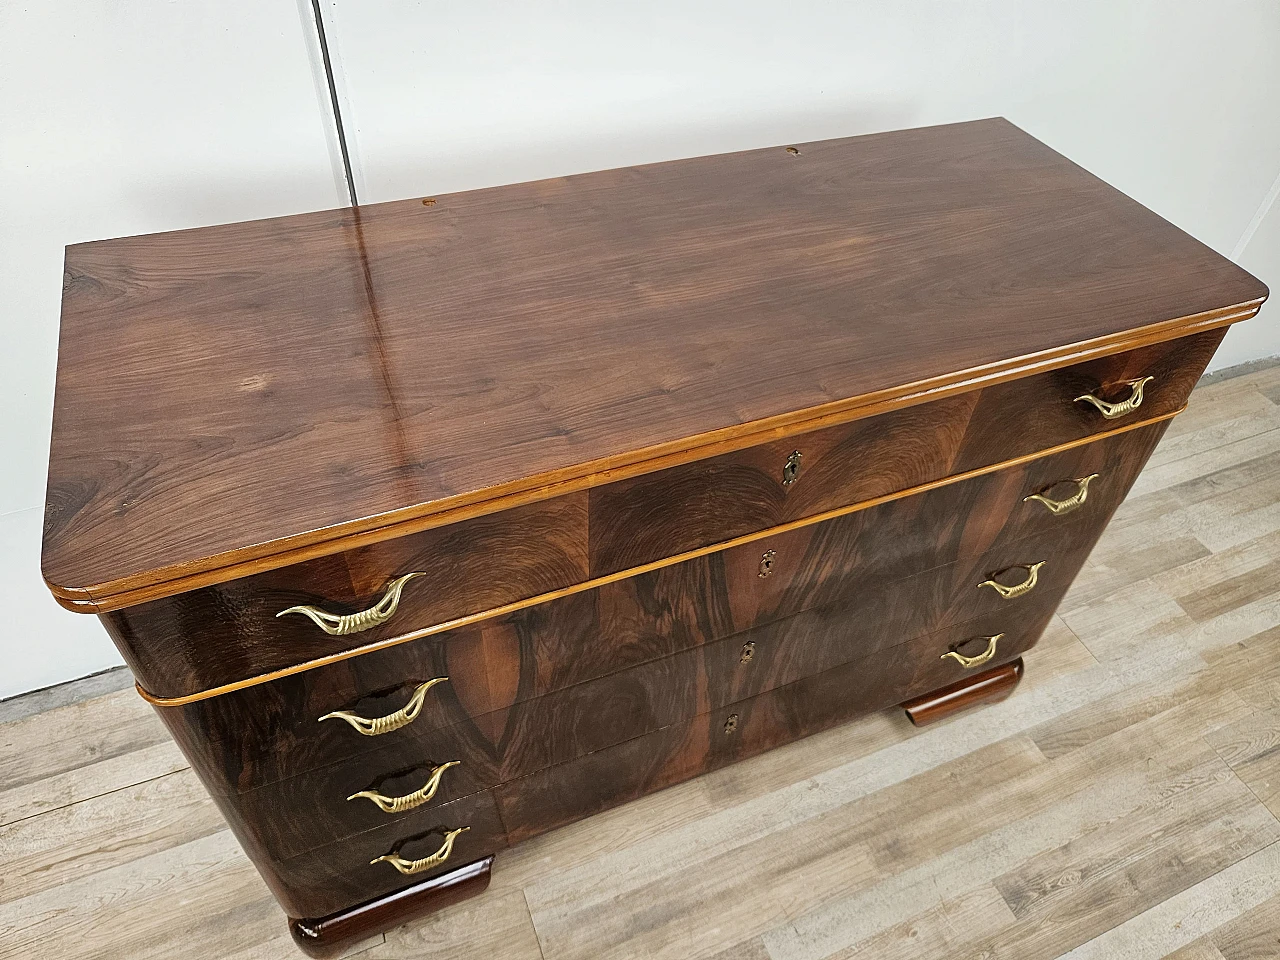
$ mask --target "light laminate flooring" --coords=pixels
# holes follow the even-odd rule
[[[782,960],[1023,958],[1225,960],[1280,957],[1280,369],[1274,366],[1198,387],[1110,527],[1040,645],[1026,657],[1027,677],[1012,699],[919,731],[897,711],[878,714],[616,809],[499,855],[488,893],[351,949],[361,959],[564,960],[647,957]],[[99,678],[84,687],[89,698],[62,704],[48,693],[0,705],[0,958],[297,958],[283,916],[149,707],[117,682]]]

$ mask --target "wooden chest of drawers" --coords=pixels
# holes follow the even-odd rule
[[[69,247],[44,543],[44,578],[64,607],[97,614],[292,921],[295,939],[312,954],[484,888],[494,853],[563,824],[865,713],[904,703],[917,722],[1010,693],[1031,647],[1231,324],[1254,315],[1267,293],[1258,281],[1002,120],[994,120],[668,163],[461,194]]]

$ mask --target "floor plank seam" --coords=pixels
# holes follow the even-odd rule
[[[1240,436],[1225,436],[1218,442],[1203,446],[1199,445],[1192,447],[1180,455],[1167,459],[1162,458],[1152,465],[1156,469],[1163,469],[1188,459],[1208,453],[1235,444],[1257,439],[1275,431],[1280,427],[1273,427],[1268,430],[1264,430]],[[1194,437],[1198,434],[1216,431],[1222,424],[1210,424],[1183,436]]]
[[[36,818],[71,808],[83,803],[108,797],[126,790],[132,789],[149,783],[153,783],[191,770],[188,766],[175,770],[169,771],[158,776],[141,779],[130,783],[122,784],[112,789],[88,796],[81,797],[68,803],[46,809],[17,818],[0,826],[0,831],[6,830],[10,827],[27,822]],[[31,782],[39,783],[39,780]],[[21,789],[20,786],[13,789]]]
[[[1234,779],[1248,790],[1275,821],[1280,825],[1280,817],[1272,810],[1263,797],[1259,795],[1252,785],[1243,779],[1218,748],[1214,747],[1205,736],[1201,736],[1200,740],[1216,754],[1227,767]],[[1255,716],[1261,711],[1255,710],[1250,718]]]
[[[1091,658],[1093,666],[1100,666],[1101,662],[1096,655],[1083,640],[1076,631],[1071,628],[1062,617],[1062,612],[1054,614],[1054,619],[1057,623],[1059,627],[1071,636]],[[1087,666],[1082,669],[1090,669]]]
[[[1055,960],[1063,960],[1078,951],[1084,950],[1091,944],[1104,939],[1125,924],[1161,907],[1180,894],[1176,893],[1171,896],[1151,905],[1133,916],[1058,954]],[[1280,849],[1280,837],[1225,865],[1220,869],[1178,892],[1185,893],[1211,881],[1249,859],[1263,854],[1268,850],[1275,848]],[[1224,921],[1212,930],[1200,937],[1195,938],[1173,951],[1176,953],[1202,937],[1213,943],[1212,935],[1236,918],[1232,918]]]
[[[530,925],[534,933],[534,940],[538,950],[540,960],[545,960],[545,953],[542,935],[539,933],[537,924],[534,918],[533,912],[529,904],[527,888],[521,886],[521,894],[522,898]]]

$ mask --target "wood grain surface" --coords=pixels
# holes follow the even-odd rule
[[[358,836],[294,858],[272,862],[262,875],[291,917],[321,917],[403,889],[419,881],[450,872],[462,865],[488,856],[507,847],[506,833],[492,795],[486,791],[439,807],[416,811],[397,822],[388,823]],[[456,837],[450,857],[439,865],[406,877],[387,862],[371,862],[380,856],[395,852],[410,860],[428,857],[441,849],[445,832],[464,827],[468,828]]]
[[[183,696],[354,648],[556,590],[588,579],[586,494],[561,497],[379,543],[102,615],[101,620],[140,683],[157,697]],[[378,603],[391,580],[409,573],[420,574],[404,586],[394,617],[385,623],[352,635],[330,636],[304,615],[278,616],[283,609],[306,604],[336,615],[352,614]]]
[[[621,603],[635,608],[652,589],[668,595],[674,583],[689,592],[681,616],[699,621],[698,630],[746,629],[761,617],[794,613],[854,575],[880,583],[987,550],[988,546],[1115,507],[1165,426],[1136,422],[1092,443],[920,488],[898,490],[890,498],[838,509],[828,522],[820,514],[718,551],[716,543],[684,560],[672,556],[638,572],[624,571],[594,580],[580,579],[586,545],[573,543],[586,521],[579,498],[561,498],[490,516],[433,531],[101,615],[134,670],[144,695],[164,707],[213,698],[313,670],[334,668],[345,659],[373,657],[363,663],[398,662],[392,648],[437,636],[456,650],[450,662],[484,656],[489,677],[508,670],[499,662],[530,628],[541,643],[551,627],[530,627],[546,617],[575,642],[556,659],[543,659],[537,668],[590,678],[593,663],[613,664],[625,650],[623,641],[585,642],[576,626],[589,599],[573,599],[573,593],[601,591],[600,627],[606,636],[635,631],[627,622],[609,622],[612,597],[638,592]],[[347,613],[376,603],[391,575],[420,567],[430,572],[407,585],[395,616],[387,624],[349,636],[328,636],[305,617],[274,615],[298,599],[312,599],[320,609]],[[1048,490],[1061,499],[1079,491],[1072,479],[1097,473],[1088,510],[1056,519],[1024,496]],[[658,632],[669,613],[646,630],[656,642],[681,644],[681,634]],[[718,603],[723,595],[735,622],[707,614],[699,604]],[[463,611],[484,608],[462,622],[439,619],[446,610]],[[612,620],[628,616],[643,627],[647,612],[623,607]],[[759,577],[764,555],[770,554],[771,577]],[[578,574],[572,586],[536,593]],[[510,557],[492,555],[499,545],[510,545]],[[496,609],[490,603],[530,594]],[[704,591],[723,581],[714,598]],[[442,542],[458,553],[436,552]]]
[[[109,609],[380,539],[566,491],[778,438],[782,434],[1157,341],[1252,315],[1267,289],[1236,266],[1001,119],[622,169],[420,200],[77,245],[67,251],[42,567],[48,585],[68,604]]]
[[[973,633],[992,629],[993,623],[976,623],[888,651],[884,656],[865,657],[681,723],[497,787],[494,791],[510,843],[520,843],[547,831],[706,772],[739,761],[921,693],[947,685],[967,674],[952,661],[939,656],[954,648],[971,655],[986,644]],[[995,665],[1015,660],[1038,640],[1053,614],[1038,611],[1024,619],[1007,614],[998,622],[1009,629]]]
[[[310,956],[325,958],[338,956],[346,947],[380,934],[394,919],[426,915],[477,895],[487,889],[490,880],[493,857],[489,856],[443,874],[419,881],[411,886],[372,901],[316,919],[290,918],[290,931],[299,947]]]
[[[910,529],[920,538],[917,575],[866,588],[855,579],[833,605],[804,612],[547,694],[515,702],[515,684],[504,685],[511,704],[488,714],[462,711],[451,726],[405,726],[384,744],[370,742],[341,723],[308,724],[291,737],[260,708],[271,685],[161,711],[252,858],[292,914],[314,916],[350,908],[407,884],[369,875],[363,865],[372,849],[454,810],[497,801],[504,834],[487,827],[467,837],[469,855],[479,856],[635,797],[901,700],[946,687],[970,674],[947,651],[974,657],[998,637],[993,664],[1015,660],[1037,640],[1117,504],[1168,425],[1166,421],[1080,447],[1055,457],[885,505],[904,518],[871,516],[847,551],[819,535],[810,546],[818,568],[853,557],[851,569],[875,577],[876,564],[856,560],[911,549]],[[1023,498],[1032,491],[1052,488],[1091,465],[1114,467],[1087,515],[1068,523]],[[1029,564],[1051,549],[1054,572],[1026,596],[1007,601],[977,583],[1016,564]],[[455,763],[437,796],[407,813],[388,815],[352,794],[365,789],[395,796],[415,791],[443,763]],[[210,712],[240,698],[251,706],[217,730],[207,727]],[[308,700],[276,693],[285,715],[309,722]],[[1002,528],[1048,517],[1042,532],[1001,541]],[[1001,547],[941,565],[965,539]],[[248,783],[281,776],[282,762],[316,770],[243,792]],[[741,747],[725,751],[703,728],[734,734],[742,723]],[[287,679],[324,685],[326,667]],[[701,616],[714,604],[712,597],[693,597],[687,607]],[[449,685],[443,685],[438,704],[458,710]],[[509,650],[492,666],[509,670],[518,661]],[[480,669],[484,690],[493,695],[492,670]],[[588,626],[584,649],[605,640]],[[1003,510],[989,502],[991,489],[1002,490]],[[830,571],[807,579],[816,586],[835,577]],[[466,672],[449,669],[467,688]],[[412,647],[392,649],[403,659]]]
[[[913,728],[898,709],[883,711],[658,792],[503,852],[485,894],[351,947],[360,960],[445,956],[455,960],[616,960],[640,956],[706,960],[962,960],[983,955],[1080,960],[1260,960],[1274,956],[1280,919],[1280,772],[1275,745],[1280,739],[1280,578],[1280,366],[1197,389],[1103,536],[1042,640],[1026,656],[1026,677],[1011,699],[927,728]],[[9,722],[11,703],[0,716],[0,809],[15,816],[0,828],[0,958],[156,960],[199,954],[231,960],[297,960],[285,917],[146,703],[125,690]],[[174,804],[173,816],[154,817],[161,797]]]
[[[1043,589],[1025,599],[1060,596],[1168,425],[1159,423],[1012,468],[1002,470],[763,541],[624,580],[476,626],[411,642],[179,707],[159,707],[161,715],[215,792],[239,792],[401,741],[412,743],[425,732],[487,715],[505,717],[497,727],[504,730],[512,718],[500,713],[518,704],[814,609],[827,608],[850,621],[844,635],[849,648],[904,640],[1000,608],[1004,601],[975,584],[1013,565],[1047,560]],[[413,724],[370,740],[339,721],[316,722],[318,717],[340,709],[375,718],[402,708],[417,684],[438,676],[450,679],[432,690]],[[1075,493],[1073,478],[1098,473],[1083,508],[1057,517],[1026,496],[1043,490]],[[775,551],[770,574],[759,577],[763,550]]]
[[[1093,436],[1120,424],[1075,398],[1091,393],[1111,401],[1130,395],[1129,381],[1145,375],[1153,378],[1133,419],[1165,416],[1180,409],[1226,332],[1215,330],[960,394],[937,401],[699,461],[590,490],[590,568],[596,577],[845,505],[874,498]],[[783,483],[783,468],[793,454],[800,454],[798,469],[790,483]]]
[[[278,861],[415,814],[387,815],[365,799],[348,800],[355,792],[372,789],[394,797],[420,788],[438,764],[457,762],[442,778],[437,798],[419,809],[437,806],[529,775],[855,661],[863,662],[862,674],[882,678],[897,665],[913,688],[923,693],[966,674],[948,660],[923,679],[921,662],[935,660],[954,645],[970,656],[985,649],[985,637],[1004,632],[999,650],[1030,644],[1019,632],[1029,624],[1042,623],[1060,600],[1060,593],[1024,601],[918,638],[885,633],[857,636],[850,626],[857,609],[817,610],[482,717],[418,735],[415,739],[365,753],[249,792],[216,797],[224,814],[249,841],[249,848]],[[860,685],[846,689],[844,712],[877,709],[886,703],[878,692]],[[874,670],[866,658],[876,656]]]
[[[957,713],[979,705],[997,702],[1011,695],[1022,677],[1024,670],[1023,660],[1019,660],[996,667],[919,697],[906,701],[902,705],[910,721],[917,726],[923,726],[940,721]]]
[[[548,697],[528,703],[518,723],[488,731],[489,742],[472,746],[474,734],[447,744],[474,782],[494,788],[396,816],[368,818],[363,807],[326,805],[325,789],[340,786],[324,778],[296,779],[323,789],[299,797],[289,787],[214,799],[290,915],[325,915],[411,884],[386,865],[368,862],[407,837],[414,842],[406,857],[423,856],[440,846],[442,829],[471,826],[458,840],[456,857],[417,876],[427,877],[599,811],[966,676],[966,670],[942,655],[953,649],[972,656],[985,648],[989,634],[1004,632],[995,664],[1015,658],[1035,643],[1051,617],[1054,604],[1043,602],[967,623],[850,662],[843,640],[848,617],[800,618],[773,626],[774,637],[757,641],[762,670],[738,670],[737,645],[716,663],[715,645],[692,652],[714,678],[703,698],[687,696],[700,674],[688,668],[692,656],[673,657],[607,680],[598,697],[587,683],[570,689],[553,707]]]

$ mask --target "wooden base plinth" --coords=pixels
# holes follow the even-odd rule
[[[331,957],[355,942],[418,917],[429,914],[483,892],[489,886],[493,855],[445,874],[439,875],[381,897],[320,919],[310,920],[289,919],[289,928],[295,942],[309,956],[320,958]]]
[[[953,684],[906,702],[902,705],[912,723],[917,726],[929,724],[976,705],[997,702],[1009,696],[1020,681],[1023,673],[1023,660],[1019,658],[1014,661],[972,676]]]

